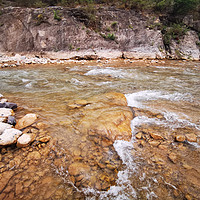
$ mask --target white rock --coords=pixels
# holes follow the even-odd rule
[[[19,130],[12,128],[8,129],[7,129],[2,133],[4,134],[0,135],[0,145],[10,145],[15,143],[20,135],[22,135],[22,132]]]
[[[25,147],[29,145],[33,140],[34,139],[32,134],[24,134],[20,136],[17,141],[17,147]]]
[[[1,98],[0,103],[5,103],[9,100],[5,99],[2,99]]]
[[[6,108],[0,108],[0,118],[8,118],[6,117],[14,115],[14,113],[12,109]]]
[[[12,125],[5,123],[0,122],[0,136],[4,131],[4,130],[12,128]]]

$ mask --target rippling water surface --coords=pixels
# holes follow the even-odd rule
[[[121,159],[123,164],[123,168],[118,174],[118,178],[115,185],[111,187],[109,191],[101,192],[86,188],[84,194],[90,198],[97,195],[99,199],[157,199],[159,195],[155,188],[158,188],[159,183],[156,176],[152,171],[151,176],[138,171],[143,162],[141,158],[135,159],[141,155],[134,152],[133,144],[135,141],[135,134],[141,125],[148,125],[164,127],[171,131],[178,128],[190,127],[198,131],[200,130],[200,64],[197,62],[184,62],[177,64],[177,62],[169,62],[168,64],[164,64],[141,67],[133,64],[114,63],[101,66],[93,63],[85,65],[67,65],[43,67],[30,67],[15,69],[6,69],[0,71],[0,92],[6,97],[20,103],[24,108],[37,113],[52,126],[52,135],[56,137],[65,148],[71,149],[76,148],[78,138],[72,137],[63,127],[58,124],[68,118],[66,106],[68,101],[76,99],[85,99],[94,95],[113,91],[125,94],[129,106],[157,113],[161,113],[165,118],[165,120],[144,116],[139,116],[133,119],[131,124],[133,133],[131,142],[121,141],[115,141],[114,147]],[[193,151],[199,152],[199,143],[193,144],[194,148]],[[167,185],[170,187],[176,187]]]

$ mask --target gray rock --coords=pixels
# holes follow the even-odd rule
[[[16,120],[14,116],[8,116],[8,118],[7,123],[14,126],[16,125]]]
[[[5,108],[16,109],[17,108],[17,104],[8,102],[3,102],[5,103],[0,103],[0,108]]]
[[[6,129],[2,134],[1,136],[0,134],[0,145],[4,146],[6,145],[10,145],[16,143],[17,139],[22,135],[22,132],[19,130],[12,128],[8,129]]]

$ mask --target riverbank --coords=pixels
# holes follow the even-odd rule
[[[109,65],[113,66],[116,65],[118,66],[123,65],[129,65],[134,67],[137,66],[142,66],[147,67],[153,65],[168,65],[172,64],[173,65],[177,63],[187,63],[191,62],[198,63],[198,61],[191,61],[190,59],[182,60],[184,59],[179,60],[163,59],[131,59],[119,57],[113,58],[115,57],[98,57],[96,56],[94,57],[90,55],[84,56],[77,56],[70,58],[66,59],[68,58],[63,59],[62,57],[58,58],[52,57],[47,54],[43,54],[43,55],[35,53],[36,54],[30,53],[32,54],[13,54],[15,53],[9,54],[4,53],[0,55],[0,69],[7,68],[18,68],[26,66],[30,68],[31,67],[50,66],[66,64],[71,66],[76,65],[80,65],[85,66],[89,64],[94,65],[100,66]]]

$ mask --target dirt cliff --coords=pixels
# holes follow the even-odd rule
[[[167,53],[163,41],[163,36],[160,30],[153,26],[160,22],[158,17],[149,16],[133,10],[124,10],[113,8],[99,8],[95,10],[95,15],[90,11],[79,8],[72,9],[59,7],[52,7],[33,9],[35,8],[26,8],[8,7],[0,10],[0,52],[29,53],[38,53],[45,54],[52,58],[66,59],[76,57],[90,59],[105,57],[108,58],[116,58],[120,57],[140,59],[141,58],[179,58],[199,60],[200,51],[199,48],[199,38],[195,31],[188,31],[184,37],[179,40],[179,43],[171,42],[171,51]]]

